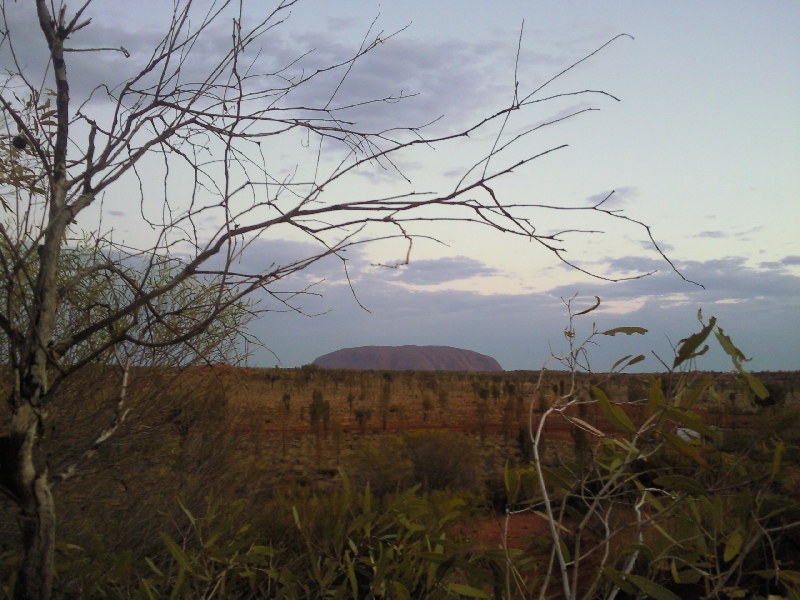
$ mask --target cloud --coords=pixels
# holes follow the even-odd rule
[[[701,238],[718,239],[727,237],[730,235],[721,231],[715,230],[707,230],[694,235],[691,237]]]
[[[677,261],[676,266],[686,278],[702,284],[706,289],[686,283],[662,260],[631,256],[608,260],[609,269],[624,272],[644,272],[659,269],[656,274],[646,278],[610,284],[616,298],[634,298],[644,296],[657,296],[681,292],[694,300],[715,301],[727,298],[755,299],[761,296],[787,300],[800,298],[800,278],[787,272],[747,266],[747,258],[735,256],[705,261]],[[556,288],[559,293],[566,293],[562,288]]]
[[[467,279],[472,277],[497,275],[500,271],[485,265],[479,261],[465,256],[457,256],[435,259],[413,260],[406,266],[399,269],[396,280],[406,284],[419,285],[435,285],[452,281]]]
[[[737,237],[741,237],[740,238],[750,234],[753,233],[763,230],[765,228],[762,226],[757,226],[744,231],[733,234]]]
[[[783,269],[789,266],[795,266],[800,265],[800,256],[796,255],[789,255],[778,261],[763,262],[759,264],[759,268],[774,269]]]
[[[285,366],[304,365],[323,353],[350,346],[419,344],[446,345],[474,350],[495,357],[505,369],[537,369],[549,356],[550,346],[557,352],[566,349],[563,331],[566,320],[563,300],[581,292],[577,305],[583,308],[595,294],[604,300],[599,310],[577,320],[582,335],[589,331],[594,320],[601,331],[623,325],[640,325],[650,330],[645,337],[617,339],[600,337],[590,353],[594,369],[606,370],[618,357],[636,352],[648,355],[640,370],[655,372],[662,368],[649,351],[654,350],[664,359],[672,357],[668,339],[674,343],[699,328],[696,318],[697,308],[703,308],[705,316],[714,316],[747,356],[755,357],[748,367],[757,370],[800,369],[800,278],[790,273],[750,268],[742,256],[710,261],[693,261],[680,264],[687,274],[707,285],[705,290],[685,282],[667,269],[642,280],[619,283],[589,282],[560,286],[543,293],[485,295],[461,291],[407,289],[365,274],[355,285],[355,291],[368,313],[355,303],[351,290],[341,283],[327,282],[316,288],[323,296],[303,298],[303,309],[316,312],[331,311],[315,319],[294,315],[267,315],[253,324],[253,332],[280,357]],[[730,370],[730,360],[720,351],[713,351],[699,363],[701,369]],[[646,259],[637,261],[631,258],[621,262],[632,267],[652,264]],[[255,359],[266,364],[275,364],[265,352]]]
[[[593,195],[586,198],[586,204],[592,206],[596,205],[604,200],[602,207],[607,209],[616,208],[629,204],[635,200],[640,194],[637,186],[622,186],[615,189]]]
[[[665,266],[665,262],[659,259],[636,256],[627,256],[609,260],[606,263],[611,271],[628,275],[632,273],[646,273],[663,269]],[[652,250],[652,244],[648,243],[646,246],[648,250]]]
[[[247,86],[253,91],[284,87],[290,82],[342,62],[338,69],[321,73],[288,94],[264,99],[264,107],[273,101],[276,108],[301,107],[328,107],[335,118],[351,122],[353,129],[375,131],[398,127],[419,127],[444,116],[430,131],[442,132],[459,130],[485,113],[506,106],[512,97],[517,36],[467,40],[446,36],[416,36],[413,27],[382,43],[350,65],[346,62],[357,53],[367,28],[364,20],[335,14],[313,23],[294,16],[266,33],[246,49],[241,62],[247,64]],[[142,0],[137,10],[126,10],[99,4],[89,6],[86,16],[92,17],[92,24],[78,32],[71,41],[72,48],[125,47],[131,58],[109,51],[68,54],[68,66],[73,102],[80,103],[101,83],[112,88],[137,74],[169,29],[172,3]],[[201,82],[231,47],[230,17],[236,17],[236,6],[231,6],[203,32],[201,38],[181,60],[180,82]],[[7,9],[13,42],[23,65],[33,70],[31,80],[39,80],[47,62],[47,49],[34,12],[28,4],[10,3]],[[520,66],[521,91],[530,87],[530,72],[542,70],[551,76],[574,60],[580,40],[572,40],[566,47],[530,48],[524,45]],[[243,23],[251,26],[266,15],[270,8],[257,3]],[[206,7],[197,5],[190,19],[194,28],[203,18]],[[373,31],[391,31],[399,26],[378,21]],[[403,101],[371,102],[383,98],[396,98],[406,96]],[[103,105],[105,93],[96,93],[96,105]],[[5,49],[0,56],[6,65],[10,57]],[[274,20],[287,16],[285,11]]]

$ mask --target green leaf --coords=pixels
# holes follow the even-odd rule
[[[542,467],[541,470],[543,478],[545,482],[557,487],[561,488],[567,491],[571,491],[573,486],[559,475],[553,471],[545,467]]]
[[[728,538],[726,542],[723,558],[725,562],[731,561],[739,552],[743,543],[743,537],[740,529],[737,528]]]
[[[349,551],[345,551],[345,558],[347,565],[348,578],[351,585],[354,600],[358,600],[358,587],[356,575],[354,570]]]
[[[164,577],[163,573],[158,569],[149,557],[145,557],[145,560],[148,565],[154,573],[160,577]]]
[[[140,588],[143,589],[149,600],[155,600],[155,597],[149,584],[146,579],[142,579],[140,584]]]
[[[605,417],[615,428],[626,431],[634,434],[636,430],[628,417],[620,407],[611,404],[603,391],[599,388],[595,386],[591,386],[591,392],[593,396],[598,402]]]
[[[190,511],[185,507],[183,503],[179,500],[179,506],[190,521],[191,524],[194,528],[195,524],[195,519]]]
[[[682,599],[662,586],[644,577],[636,575],[630,574],[625,577],[643,592],[656,600],[680,600]]]
[[[666,404],[663,393],[661,389],[661,379],[649,375],[650,388],[648,402],[648,408],[651,413],[654,413],[658,410],[662,409]]]
[[[507,459],[504,470],[504,478],[505,488],[510,501],[514,501],[518,493],[519,483],[519,476],[516,468],[509,469],[509,464]]]
[[[183,568],[191,572],[191,565],[189,559],[180,547],[168,534],[161,532],[161,537],[167,547],[172,555]]]
[[[651,549],[647,546],[643,544],[639,543],[630,543],[623,551],[622,555],[638,552],[646,558],[649,563],[653,561],[655,557]]]
[[[713,382],[714,376],[708,373],[700,383],[693,388],[687,400],[683,403],[686,408],[690,408],[698,402],[708,387]]]
[[[682,439],[676,435],[668,433],[663,433],[662,435],[667,442],[680,453],[694,460],[707,469],[711,470],[711,466],[701,457],[696,447]]]
[[[602,568],[602,574],[621,590],[627,594],[634,595],[636,592],[635,588],[627,582],[623,574],[611,568]]]
[[[622,358],[617,360],[611,368],[609,372],[614,372],[618,366],[622,365],[620,371],[625,369],[630,366],[638,363],[644,360],[645,356],[641,354],[633,358],[630,357],[633,355],[628,355]]]
[[[631,366],[645,360],[645,354],[641,354],[631,359],[627,366]]]
[[[390,596],[391,600],[412,600],[409,592],[405,585],[401,582],[392,580],[387,583],[387,586],[390,592]],[[358,598],[355,595],[354,598]]]
[[[673,489],[681,492],[685,492],[697,496],[702,495],[705,491],[702,485],[693,479],[682,475],[667,475],[655,479],[654,482],[658,485],[668,489]]]
[[[755,575],[763,578],[769,580],[777,577],[778,572],[772,568],[768,570],[762,570],[751,572]]]
[[[640,327],[630,326],[624,326],[611,329],[600,333],[603,335],[614,336],[618,333],[622,333],[629,336],[634,334],[638,334],[642,335],[646,334],[648,330],[644,328]]]
[[[754,376],[750,373],[744,370],[745,369],[740,369],[740,373],[744,376],[748,383],[752,391],[761,399],[765,399],[770,396],[769,392],[763,384]]]
[[[779,572],[779,576],[781,580],[786,581],[793,584],[800,584],[800,572],[795,571],[791,570],[787,570],[781,569]]]
[[[185,578],[186,569],[181,569],[179,573],[174,587],[172,592],[170,596],[170,600],[176,600],[180,598],[180,594],[184,584]]]
[[[617,366],[624,363],[633,355],[627,355],[617,360],[612,366],[610,370],[610,372],[614,372]]]
[[[708,349],[706,348],[697,353],[697,349],[706,340],[712,331],[716,322],[716,318],[712,316],[709,322],[700,332],[691,335],[687,338],[680,341],[673,365],[674,369],[687,360],[704,353]]]
[[[561,552],[564,559],[566,563],[571,563],[571,556],[567,545],[565,541],[560,538],[559,537],[558,541]]]
[[[561,529],[564,533],[571,534],[572,532],[563,525],[554,519],[553,521],[553,525]],[[545,512],[534,510],[533,513],[546,521],[550,521],[549,517]]]
[[[735,346],[730,337],[725,334],[723,328],[719,328],[715,333],[716,339],[725,352],[729,355],[738,369],[742,361],[743,362],[749,362],[750,359],[746,358],[742,351]]]
[[[585,421],[576,417],[567,417],[570,421],[574,423],[579,427],[599,437],[605,437],[605,434],[601,431]]]
[[[770,483],[775,479],[779,472],[780,468],[782,455],[785,449],[784,442],[780,440],[776,445],[774,450],[772,466],[771,470]]]
[[[481,590],[467,585],[454,583],[449,583],[446,587],[448,592],[459,594],[459,595],[474,598],[481,598],[490,599],[489,595]]]

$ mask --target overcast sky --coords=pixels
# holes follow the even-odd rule
[[[619,34],[627,34],[547,87],[550,93],[601,89],[619,100],[597,94],[544,103],[510,124],[510,132],[583,108],[599,108],[526,138],[519,152],[528,155],[563,144],[568,146],[511,175],[498,188],[505,201],[587,206],[615,190],[610,206],[650,225],[655,238],[684,276],[706,287],[684,282],[652,248],[643,229],[615,221],[539,212],[533,217],[540,232],[576,225],[604,230],[605,234],[567,237],[570,260],[599,275],[617,277],[655,271],[649,278],[612,284],[571,271],[537,245],[477,227],[420,227],[419,233],[435,235],[447,245],[419,239],[407,267],[393,270],[372,265],[400,261],[406,252],[398,245],[365,246],[349,252],[352,291],[344,281],[340,261],[323,262],[284,284],[287,291],[312,284],[320,296],[300,297],[296,304],[310,316],[267,312],[251,329],[278,358],[262,349],[255,351],[254,364],[298,366],[335,349],[365,345],[450,345],[492,355],[506,369],[534,369],[563,344],[564,298],[601,296],[604,305],[583,326],[641,325],[650,331],[643,339],[610,339],[594,350],[596,368],[605,369],[620,355],[653,350],[668,360],[672,343],[698,328],[696,310],[715,317],[760,370],[800,369],[800,6],[795,2],[594,2],[358,0],[311,0],[295,5],[287,22],[263,37],[263,56],[278,62],[310,50],[307,67],[329,63],[357,50],[368,31],[401,32],[356,64],[336,100],[344,102],[395,93],[417,94],[405,102],[363,109],[357,116],[362,126],[419,125],[441,116],[430,132],[452,131],[509,104],[512,98],[518,37],[525,22],[517,76],[522,96]],[[70,75],[86,89],[127,69],[163,33],[166,2],[136,3],[95,0],[92,39],[126,46],[133,58],[70,55]],[[494,140],[490,131],[467,147],[426,151],[402,159],[401,167],[412,183],[399,182],[380,170],[353,178],[351,188],[422,190],[445,190]],[[313,250],[305,240],[272,236],[254,243],[244,261],[253,266],[291,260]],[[106,200],[104,221],[120,238],[140,236],[129,211]],[[302,141],[293,139],[270,159],[293,165]],[[712,353],[699,367],[726,370],[724,358]],[[252,2],[245,19],[263,17],[269,2]],[[641,370],[658,371],[658,362],[649,354]]]

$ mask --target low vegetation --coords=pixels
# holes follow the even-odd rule
[[[570,325],[570,352],[559,358],[565,370],[492,374],[334,371],[308,366],[295,370],[194,368],[180,374],[152,369],[135,373],[129,384],[131,416],[87,469],[57,489],[61,512],[54,592],[56,598],[537,598],[800,598],[800,439],[794,374],[763,374],[757,379],[742,369],[742,355],[712,320],[680,344],[672,369],[660,375],[582,374],[578,362],[582,347]],[[47,433],[55,455],[69,461],[68,448],[97,409],[84,390],[115,383],[116,373],[98,368],[58,392],[72,427]],[[0,597],[12,597],[19,548],[11,503],[4,503],[0,528]],[[692,370],[701,345],[714,336],[733,357],[734,375],[708,374]],[[514,532],[518,519],[529,514],[541,524],[527,538]],[[500,523],[500,544],[491,543],[478,524]]]

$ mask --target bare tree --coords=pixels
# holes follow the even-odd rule
[[[638,223],[599,204],[589,207],[537,206],[505,201],[495,192],[496,181],[561,146],[512,160],[505,157],[536,130],[593,109],[583,109],[506,135],[509,116],[544,101],[571,95],[613,96],[601,91],[583,90],[546,97],[543,90],[569,68],[524,96],[515,80],[509,105],[455,132],[427,136],[421,127],[362,128],[353,117],[360,108],[392,104],[405,98],[403,93],[337,104],[336,97],[357,62],[393,36],[369,33],[361,47],[345,60],[309,71],[297,67],[300,56],[279,67],[262,69],[257,44],[284,22],[296,0],[282,0],[260,21],[248,24],[242,2],[221,1],[197,8],[191,0],[176,1],[165,35],[131,76],[118,85],[104,81],[79,102],[72,98],[67,58],[69,52],[128,52],[125,48],[85,47],[80,38],[87,29],[90,0],[70,12],[62,1],[27,0],[42,32],[42,64],[19,59],[19,41],[3,2],[2,47],[10,63],[0,84],[3,223],[0,227],[1,290],[0,325],[12,386],[8,400],[11,416],[0,455],[0,486],[19,508],[23,553],[15,589],[15,598],[49,598],[52,581],[56,516],[51,487],[74,473],[113,433],[126,414],[126,380],[132,364],[187,364],[236,347],[233,340],[255,309],[245,299],[257,291],[292,311],[297,292],[284,292],[275,284],[325,257],[337,256],[347,274],[346,249],[369,241],[398,239],[407,245],[407,264],[417,223],[428,221],[475,223],[535,241],[564,262],[563,232],[542,234],[531,219],[529,209],[573,210]],[[61,384],[92,363],[115,364],[121,375],[112,415],[74,461],[55,468],[39,452],[53,397]],[[371,167],[401,176],[400,157],[492,132],[493,138],[479,162],[466,166],[454,186],[441,193],[404,192],[361,198],[351,176]],[[135,243],[118,241],[101,223],[87,231],[85,214],[95,205],[115,206],[137,189],[143,228]],[[316,243],[318,252],[253,268],[242,267],[249,246],[260,237],[285,235],[288,230]],[[302,169],[279,170],[277,148],[300,132],[313,159],[306,179]],[[206,54],[194,60],[203,44],[218,46],[222,24],[230,23],[229,44],[212,64]],[[309,103],[307,90],[318,90],[330,84],[324,99]]]

